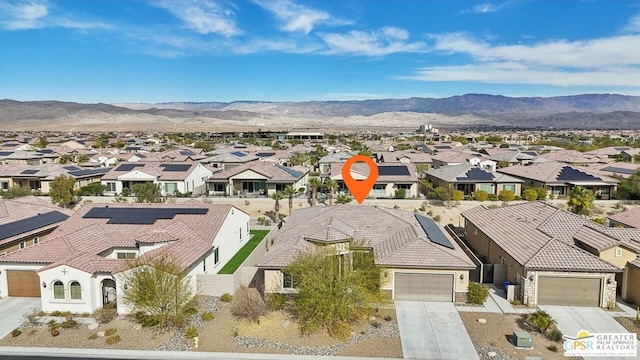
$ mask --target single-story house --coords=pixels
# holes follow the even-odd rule
[[[46,236],[54,230],[70,216],[72,212],[54,205],[50,201],[30,196],[26,196],[12,199],[0,199],[0,256],[38,243],[44,240]]]
[[[58,176],[63,175],[74,178],[76,182],[74,186],[75,189],[97,182],[111,169],[106,167],[100,168],[87,168],[71,165],[64,165],[56,163],[36,165],[12,164],[0,166],[0,189],[6,190],[12,187],[17,186],[40,192],[45,195],[49,193],[52,181]]]
[[[190,202],[179,204],[88,204],[82,207],[43,241],[35,245],[0,256],[0,297],[11,296],[23,296],[40,297],[42,310],[48,312],[56,310],[80,313],[90,313],[110,302],[116,301],[126,290],[126,285],[117,279],[119,274],[126,270],[126,260],[140,257],[151,258],[158,255],[169,254],[178,261],[192,283],[193,288],[197,289],[196,274],[217,273],[249,239],[249,215],[230,205]],[[119,314],[129,313],[130,309],[121,302],[117,304]]]
[[[640,207],[628,210],[612,215],[608,215],[609,226],[614,227],[619,227],[636,228],[640,229]],[[640,237],[638,240],[640,241]]]
[[[497,169],[498,172],[505,174],[524,180],[524,185],[531,187],[541,187],[547,189],[550,195],[555,198],[563,198],[569,196],[571,189],[576,186],[581,186],[593,191],[596,199],[608,200],[616,190],[619,181],[617,179],[603,175],[598,175],[591,172],[585,168],[573,166],[562,162],[550,161],[552,162],[538,162],[524,166],[513,166]]]
[[[318,169],[321,175],[323,174],[327,174],[331,173],[332,168],[333,164],[341,164],[345,162],[350,158],[356,155],[358,155],[358,151],[338,151],[340,152],[335,152],[324,156],[318,160]]]
[[[377,165],[378,171],[378,177],[373,187],[369,193],[367,198],[392,198],[396,197],[396,190],[405,190],[405,198],[415,198],[419,196],[419,180],[417,176],[416,165],[411,163],[382,163]],[[348,192],[348,189],[344,182],[342,175],[342,169],[345,163],[333,163],[328,177],[338,182],[338,192]],[[352,178],[356,180],[363,180],[368,178],[369,174],[369,166],[364,163],[357,162],[351,165],[350,171]]]
[[[128,188],[133,194],[133,186],[138,183],[151,182],[155,184],[159,184],[163,195],[171,195],[177,192],[183,193],[206,194],[206,179],[214,173],[212,171],[201,164],[196,162],[156,162],[138,161],[132,162],[120,163],[102,177],[101,182],[106,188],[105,194],[112,195],[121,194],[124,188]]]
[[[476,158],[479,159],[483,159],[484,155],[480,153],[474,152],[465,148],[464,150],[447,150],[443,151],[432,157],[433,167],[436,168],[443,166],[452,165],[466,164]]]
[[[234,149],[234,150],[227,152],[221,152],[220,150],[216,150],[216,154],[199,160],[199,162],[210,167],[214,169],[224,170],[228,170],[234,167],[239,166],[243,164],[255,161],[259,159],[258,157],[247,152],[246,151]]]
[[[49,164],[58,162],[59,155],[50,149],[41,149],[36,151],[16,150],[0,151],[0,164],[21,164],[34,165]]]
[[[493,281],[501,284],[505,280],[520,285],[520,291],[516,294],[525,304],[540,305],[608,306],[618,293],[624,298],[640,301],[640,262],[637,257],[640,247],[640,229],[615,229],[600,225],[585,218],[542,202],[531,202],[491,209],[483,206],[462,212],[462,216],[465,220],[465,240],[484,262],[495,267]]]
[[[214,196],[233,196],[237,195],[250,196],[268,196],[276,192],[283,191],[285,187],[290,185],[297,189],[306,188],[310,169],[299,166],[287,167],[275,163],[256,161],[234,167],[224,171],[214,173],[207,181],[208,185],[208,194]]]
[[[351,259],[363,252],[372,253],[374,263],[383,269],[381,277],[381,290],[391,293],[392,299],[453,302],[465,302],[468,289],[469,272],[477,267],[451,236],[427,215],[376,206],[358,205],[337,205],[333,206],[320,206],[296,210],[278,231],[268,251],[258,265],[264,272],[265,293],[295,293],[295,280],[284,271],[300,252],[325,247],[336,249],[340,257]]]
[[[432,183],[434,187],[443,186],[447,187],[450,186],[457,190],[463,191],[465,195],[472,195],[475,191],[480,190],[486,191],[489,194],[498,194],[503,190],[512,190],[516,196],[521,196],[521,186],[524,181],[514,177],[479,167],[466,164],[455,165],[445,166],[436,169],[432,169],[425,172],[425,178]]]

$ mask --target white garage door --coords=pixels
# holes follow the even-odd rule
[[[454,283],[452,274],[438,274],[416,273],[406,273],[396,272],[394,280],[394,299],[399,300],[439,301],[444,302],[453,302],[453,289]]]

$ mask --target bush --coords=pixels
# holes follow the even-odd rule
[[[488,200],[493,201],[497,201],[498,199],[498,195],[494,194],[488,194]]]
[[[201,314],[201,319],[204,321],[210,321],[214,319],[215,317],[215,315],[211,312],[205,312]]]
[[[75,320],[71,318],[69,318],[61,324],[61,327],[66,329],[77,328],[79,325],[79,323]]]
[[[51,321],[47,322],[47,326],[48,326],[50,330],[57,329],[59,328],[60,324],[54,320],[49,320]]]
[[[515,199],[515,195],[513,191],[509,190],[501,190],[499,193],[498,198],[500,201],[507,202],[514,201]]]
[[[143,327],[150,327],[157,326],[160,322],[158,319],[152,316],[148,315],[141,311],[138,311],[133,315],[137,323],[138,323]]]
[[[563,340],[563,335],[561,331],[556,328],[552,329],[547,336],[551,341],[558,342],[562,342]]]
[[[236,293],[231,303],[231,312],[236,316],[248,319],[257,323],[259,323],[259,317],[265,314],[267,309],[264,301],[256,289],[243,286],[241,286]]]
[[[267,300],[267,306],[272,310],[281,310],[283,309],[286,302],[286,298],[284,294],[278,293],[272,293],[268,295]]]
[[[381,323],[375,321],[371,323],[371,326],[374,328],[379,328],[381,325]]]
[[[522,305],[522,301],[519,299],[514,299],[512,302],[513,305],[518,306]]]
[[[13,329],[11,333],[12,337],[16,337],[20,335],[23,332],[18,329]]]
[[[470,282],[468,286],[467,301],[469,303],[482,305],[485,301],[489,295],[489,290],[481,284],[474,282]]]
[[[440,222],[441,220],[441,216],[439,215],[437,215],[433,217],[433,220],[437,222]]]
[[[114,335],[117,331],[117,329],[113,328],[109,328],[105,330],[105,336],[109,336]]]
[[[558,350],[557,346],[555,345],[551,345],[547,347],[547,349],[553,352],[557,352]]]
[[[395,192],[395,198],[398,199],[404,199],[406,196],[406,190],[404,189],[396,189]]]
[[[63,316],[63,312],[59,311],[60,310],[56,310],[50,313],[51,316],[58,317]]]
[[[59,335],[60,333],[58,329],[56,328],[51,328],[50,330],[51,336],[55,337]]]
[[[99,323],[104,324],[111,322],[114,319],[116,315],[116,311],[117,310],[113,309],[102,308],[97,310],[94,313],[94,317]]]
[[[482,190],[476,190],[473,195],[474,199],[477,201],[482,202],[487,200],[489,195],[486,191]]]
[[[26,321],[30,326],[34,326],[38,325],[38,316],[41,316],[45,314],[43,313],[36,308],[32,308],[29,312],[25,313],[23,316]]]
[[[547,330],[555,324],[555,322],[548,313],[542,310],[538,310],[530,315],[528,321],[539,329],[540,333],[544,334]]]
[[[191,339],[192,339],[198,336],[198,332],[196,327],[194,326],[190,326],[186,328],[185,333],[186,338]]]
[[[91,334],[88,338],[90,340],[94,340],[98,338],[98,337],[97,333],[95,333]]]
[[[523,198],[527,201],[533,201],[537,200],[538,196],[538,192],[534,189],[533,188],[529,188],[529,189],[524,190],[523,194]]]
[[[198,311],[195,307],[187,307],[184,311],[185,315],[190,316],[195,315],[199,312]]]
[[[231,302],[233,298],[233,296],[232,295],[228,293],[223,293],[225,294],[222,294],[219,300],[223,302]]]
[[[118,335],[113,335],[115,336],[110,336],[105,338],[105,343],[108,345],[113,345],[121,341],[121,337]]]

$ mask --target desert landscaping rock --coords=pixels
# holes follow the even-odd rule
[[[94,330],[98,328],[99,326],[99,324],[97,323],[91,323],[93,324],[89,324],[88,327],[89,330]]]
[[[101,331],[96,334],[98,337],[103,337],[105,336],[105,332],[103,331]]]
[[[513,360],[513,359],[498,349],[490,346],[477,346],[476,349],[481,360]]]
[[[483,318],[479,318],[477,321],[482,324],[486,324],[487,320]]]

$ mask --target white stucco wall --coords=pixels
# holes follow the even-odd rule
[[[232,211],[229,212],[223,224],[213,240],[214,249],[218,247],[219,260],[218,264],[213,265],[213,252],[208,260],[207,269],[208,272],[216,273],[236,254],[239,249],[247,243],[250,238],[249,229],[249,215],[236,208],[232,208]]]
[[[101,290],[99,282],[97,278],[88,273],[65,265],[62,265],[54,268],[39,272],[40,280],[46,284],[46,288],[41,289],[42,310],[46,312],[58,311],[68,311],[78,313],[91,313],[102,306],[101,301]],[[81,299],[77,300],[72,300],[70,294],[70,282],[75,281],[80,282],[81,292]],[[65,299],[54,299],[54,293],[53,282],[60,280],[64,285],[64,291]]]

